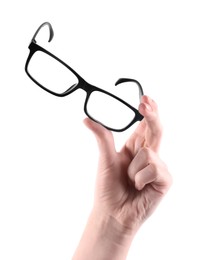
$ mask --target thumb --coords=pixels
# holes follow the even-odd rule
[[[101,159],[107,160],[109,161],[114,155],[116,151],[115,148],[114,139],[112,133],[104,127],[98,123],[95,122],[88,118],[85,118],[84,120],[84,124],[92,131],[96,138],[98,144],[100,155],[103,158]]]

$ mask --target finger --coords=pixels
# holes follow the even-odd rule
[[[149,184],[153,187],[154,191],[155,191],[163,195],[168,191],[172,183],[172,179],[169,173],[166,165],[158,158],[157,159],[135,175],[135,188],[139,190],[142,190],[145,186]]]
[[[135,178],[136,174],[147,166],[151,161],[151,150],[148,148],[142,147],[144,148],[141,148],[131,162],[128,168],[128,175],[130,179],[134,184],[135,182]]]
[[[144,116],[144,120],[148,129],[147,130],[146,142],[146,146],[147,146],[151,148],[155,151],[157,152],[159,148],[162,136],[162,125],[159,116],[157,104],[152,99],[147,96],[143,96],[141,100],[141,103],[139,107],[139,112]]]
[[[156,181],[157,177],[157,166],[156,168],[155,164],[150,164],[145,167],[145,168],[138,172],[135,176],[135,188],[139,190],[142,190],[144,187],[146,185],[155,181]]]
[[[120,151],[121,153],[125,153],[129,156],[131,160],[135,157],[137,153],[144,145],[145,140],[146,124],[145,120],[143,119],[144,120],[140,121],[137,127],[123,146]]]
[[[133,160],[129,167],[129,173],[128,171],[129,176],[133,183],[136,189],[141,190],[148,184],[152,185],[152,186],[156,192],[157,191],[162,194],[165,194],[168,190],[171,185],[172,181],[171,177],[168,171],[167,167],[161,160],[156,153],[155,153],[150,149],[146,148],[142,148],[135,158]]]
[[[112,158],[115,152],[115,148],[113,136],[111,132],[101,125],[95,122],[88,118],[87,117],[84,121],[85,125],[93,132],[96,138],[101,156],[105,159],[110,160],[110,158]]]
[[[139,112],[143,115],[147,125],[152,132],[154,136],[159,134],[160,135],[161,135],[162,129],[162,127],[159,116],[158,109],[157,105],[154,100],[153,100],[149,97],[144,95],[141,99],[141,103],[139,107]]]

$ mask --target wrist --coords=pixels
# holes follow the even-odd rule
[[[89,218],[89,223],[93,226],[94,226],[97,231],[97,233],[101,239],[107,240],[108,243],[113,243],[118,246],[127,248],[128,247],[129,247],[135,234],[137,231],[131,229],[125,226],[120,223],[112,216],[105,213],[100,212],[97,210],[93,209]]]

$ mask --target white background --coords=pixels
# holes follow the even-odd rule
[[[165,132],[161,156],[168,165],[174,179],[174,185],[156,212],[141,229],[133,242],[127,259],[152,259],[156,260],[183,259],[201,259],[200,246],[200,199],[201,195],[200,186],[200,115],[201,107],[200,100],[201,76],[201,14],[200,1],[171,0],[167,1],[154,0],[124,1],[113,0],[91,1],[74,0],[70,1],[7,1],[0,3],[0,259],[5,260],[18,259],[22,260],[71,259],[80,238],[92,205],[98,154],[97,146],[93,134],[81,123],[85,117],[83,110],[84,92],[78,91],[65,98],[57,98],[41,90],[25,74],[24,65],[29,52],[28,45],[37,27],[45,21],[50,21],[56,34],[52,42],[46,45],[48,49],[64,60],[89,82],[112,91],[114,82],[120,77],[131,77],[140,81],[146,93],[158,102]],[[114,135],[118,149],[124,143],[136,126],[125,132]],[[44,39],[41,44],[47,40],[47,32],[44,28]]]

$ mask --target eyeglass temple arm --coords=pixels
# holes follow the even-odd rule
[[[133,82],[137,84],[138,85],[139,93],[139,98],[141,101],[141,97],[144,95],[143,90],[141,85],[137,80],[128,78],[120,78],[120,80],[119,78],[115,84],[115,86],[116,86],[122,83],[127,82]]]
[[[50,35],[49,38],[48,42],[49,42],[53,39],[54,33],[53,29],[50,23],[48,22],[43,22],[45,23],[41,24],[35,33],[31,41],[32,42],[36,43],[36,40],[35,39],[37,35],[41,29],[43,27],[47,25],[49,28]]]

